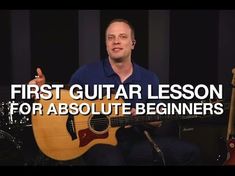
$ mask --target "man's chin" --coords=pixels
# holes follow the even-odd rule
[[[123,61],[123,57],[112,57],[112,60],[116,62],[122,62]]]

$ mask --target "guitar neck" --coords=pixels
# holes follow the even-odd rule
[[[232,71],[233,75],[232,81],[231,83],[233,88],[232,89],[231,99],[230,108],[229,119],[228,123],[227,136],[227,140],[231,139],[230,138],[230,136],[234,136],[235,134],[235,67]]]
[[[184,115],[186,116],[172,115],[161,115],[147,116],[141,115],[143,116],[129,116],[115,117],[111,117],[110,122],[111,120],[111,126],[113,127],[117,127],[129,125],[135,125],[145,123],[157,121],[175,120],[179,120],[190,119],[198,118],[200,116]]]

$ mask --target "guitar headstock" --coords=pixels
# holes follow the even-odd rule
[[[232,71],[233,75],[232,82],[231,82],[233,87],[234,85],[235,87],[235,69],[234,67]]]

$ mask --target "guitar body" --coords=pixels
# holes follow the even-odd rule
[[[227,145],[228,150],[227,159],[224,163],[224,165],[235,165],[235,139],[233,138],[229,140],[228,143],[228,147]]]
[[[32,116],[32,126],[35,139],[38,146],[45,155],[56,160],[69,160],[74,159],[82,155],[92,147],[97,144],[102,144],[117,145],[116,133],[119,128],[128,125],[134,125],[143,123],[173,119],[179,120],[179,116],[165,116],[155,115],[149,116],[145,115],[132,117],[131,115],[127,116],[123,116],[122,111],[122,106],[124,102],[122,99],[115,99],[113,94],[109,100],[105,97],[100,100],[90,101],[85,99],[83,100],[73,100],[69,94],[69,90],[63,89],[60,92],[60,98],[58,101],[55,97],[55,90],[51,91],[53,97],[49,100],[44,100],[42,99],[36,102],[42,105],[43,109],[41,114],[38,112]],[[92,112],[83,114],[79,113],[74,113],[74,110],[80,109],[81,112],[86,112],[89,108],[94,109],[94,113]],[[183,116],[183,119],[187,119],[196,118],[194,116]],[[105,112],[110,112],[110,115],[99,114],[103,110]],[[51,113],[47,114],[49,109]],[[199,118],[203,118],[199,116],[195,116]],[[58,110],[63,109],[63,112]],[[62,107],[72,105],[69,107]]]
[[[73,103],[77,103],[78,105],[85,102],[91,106],[92,103],[94,103],[96,107],[96,112],[100,111],[101,106],[101,102],[107,104],[111,101],[113,103],[123,103],[123,99],[115,100],[113,95],[112,100],[107,100],[104,96],[104,99],[95,101],[81,100],[73,100],[70,96],[68,90],[63,89],[61,92],[61,100],[56,100],[55,96],[49,100],[41,100],[37,101],[43,105],[43,114],[41,115],[38,113],[32,116],[32,124],[34,136],[37,144],[40,149],[44,154],[53,159],[58,160],[67,160],[74,159],[80,156],[90,149],[93,146],[97,144],[104,144],[117,145],[116,132],[119,127],[111,127],[109,121],[113,114],[108,115],[110,116],[98,115],[94,116],[90,114],[86,115],[79,115],[74,116],[70,114],[62,115],[55,115],[54,113],[47,115],[47,111],[51,103],[55,104],[56,109],[59,110],[59,103],[64,103],[68,104]],[[103,121],[104,123],[98,126],[94,124],[97,120]],[[52,90],[52,94],[55,95],[55,90]],[[119,112],[121,112],[121,108],[119,108]]]

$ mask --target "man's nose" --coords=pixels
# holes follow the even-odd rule
[[[114,44],[116,44],[120,43],[120,38],[119,37],[115,37],[114,42]]]

